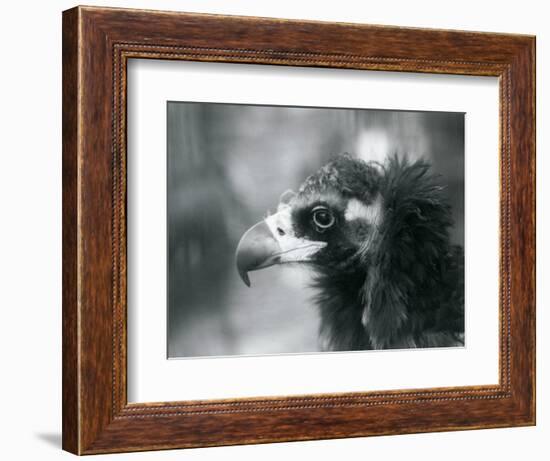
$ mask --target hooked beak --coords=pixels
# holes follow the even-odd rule
[[[280,246],[273,236],[265,220],[261,221],[249,229],[242,237],[237,247],[236,254],[236,262],[238,271],[241,278],[247,286],[250,286],[250,280],[247,272],[267,267],[276,263],[277,256],[281,251]]]
[[[326,242],[318,242],[295,237],[290,220],[290,210],[289,206],[283,206],[280,211],[251,227],[241,238],[236,251],[236,263],[239,275],[247,286],[251,285],[248,272],[265,268],[273,265],[294,262],[305,262],[310,261],[312,256],[322,248],[326,246]]]

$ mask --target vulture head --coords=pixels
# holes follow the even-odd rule
[[[464,345],[463,253],[461,248],[450,244],[449,229],[452,224],[451,211],[444,189],[426,161],[410,162],[392,155],[384,164],[366,162],[343,153],[307,178],[296,193],[289,191],[282,194],[276,212],[253,226],[242,236],[236,251],[236,263],[239,274],[246,285],[251,286],[249,273],[277,264],[308,264],[314,269],[314,283],[318,291],[316,302],[320,310],[322,347],[328,350],[354,350],[422,347],[443,347]]]

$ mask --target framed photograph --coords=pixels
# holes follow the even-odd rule
[[[530,36],[88,7],[76,7],[63,13],[63,449],[78,454],[86,454],[531,425],[535,422],[535,38]]]

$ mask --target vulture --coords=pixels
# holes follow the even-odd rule
[[[390,156],[383,163],[363,161],[348,154],[339,154],[304,181],[297,192],[288,191],[282,194],[276,211],[246,231],[236,248],[236,263],[240,278],[250,287],[249,272],[277,264],[307,264],[313,268],[313,283],[317,293],[315,299],[320,315],[320,341],[323,350],[342,351],[464,346],[464,258],[462,246],[451,244],[449,231],[453,223],[451,208],[440,176],[433,172],[430,163],[423,159],[412,161],[396,155]]]

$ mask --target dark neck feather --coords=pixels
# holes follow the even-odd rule
[[[316,299],[320,312],[321,321],[320,336],[323,349],[334,351],[358,350],[371,349],[370,339],[361,322],[364,308],[364,301],[362,297],[362,289],[366,275],[362,270],[354,271],[348,270],[340,271],[319,269],[314,279],[314,285],[319,289]]]

